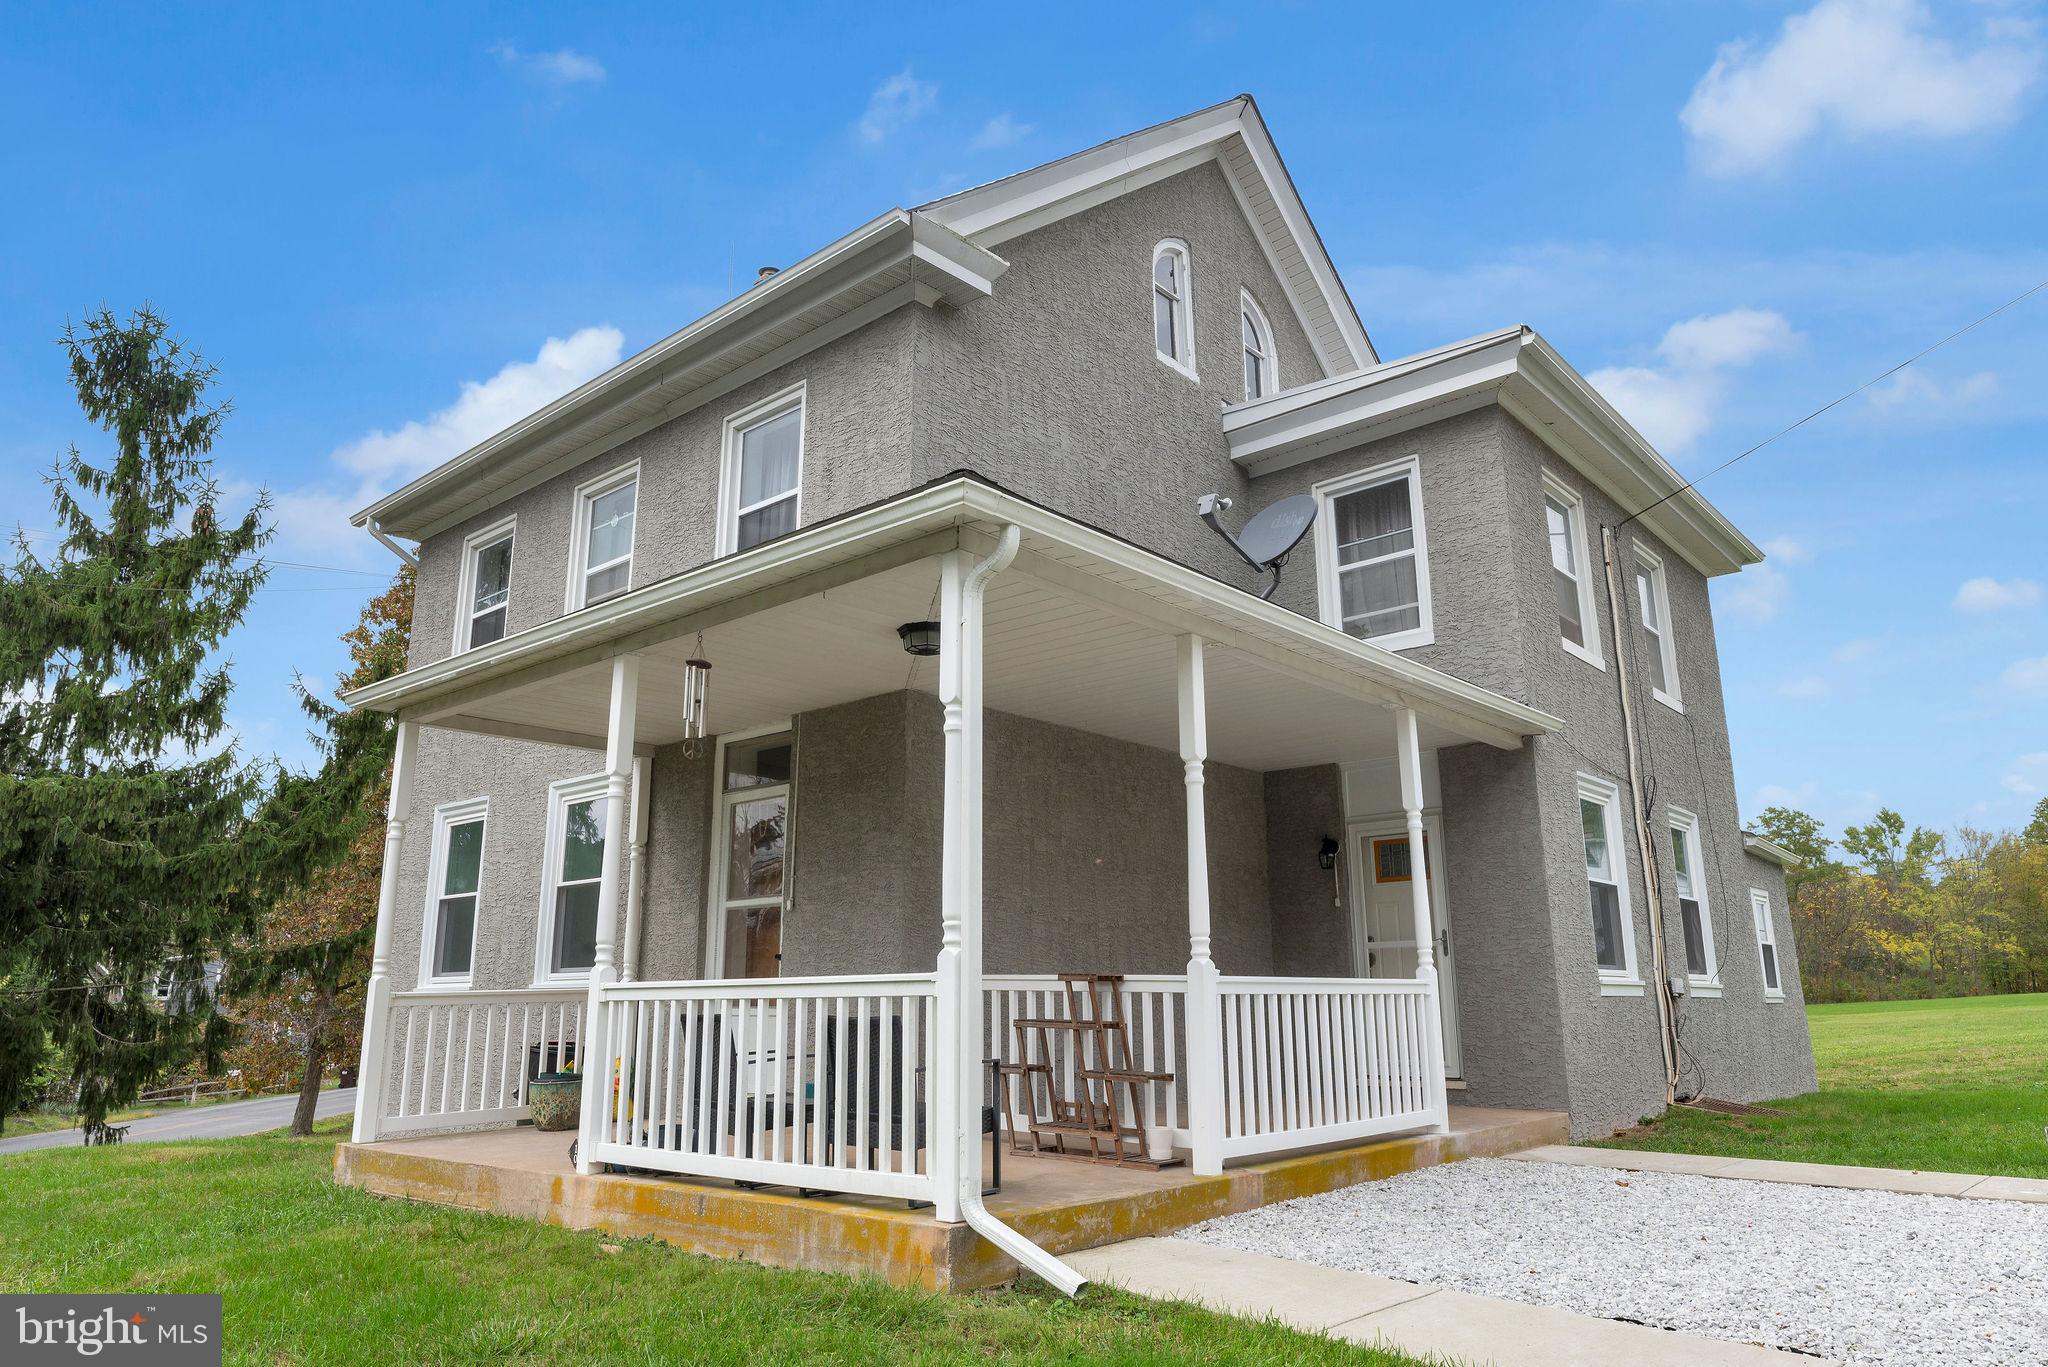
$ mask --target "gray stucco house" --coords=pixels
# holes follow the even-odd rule
[[[1696,1094],[1753,1101],[1815,1086],[1779,850],[1741,830],[1707,582],[1762,559],[1537,333],[1519,326],[1392,361],[1378,356],[1248,96],[924,206],[885,213],[356,516],[368,532],[418,544],[412,668],[349,699],[402,720],[356,1139],[518,1119],[537,1063],[589,1059],[580,1159],[933,1199],[942,1218],[975,1218],[968,1140],[984,1052],[1008,1056],[1008,1017],[1041,1008],[1056,972],[1125,973],[1134,1049],[1173,1078],[1144,1102],[1199,1171],[1261,1153],[1442,1125],[1448,1104],[1559,1109],[1591,1136]],[[835,1157],[807,1111],[841,1069],[872,1069],[863,1102],[918,1129],[878,1166]],[[1275,592],[1194,511],[1203,494],[1228,497],[1227,526],[1303,493],[1318,512]]]

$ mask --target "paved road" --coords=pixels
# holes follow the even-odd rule
[[[289,1125],[298,1097],[292,1094],[187,1109],[181,1108],[154,1117],[130,1122],[126,1142],[222,1138],[260,1133]],[[83,1144],[82,1130],[71,1129],[0,1139],[0,1154]],[[356,1094],[353,1088],[322,1091],[315,1108],[317,1119],[352,1113]]]

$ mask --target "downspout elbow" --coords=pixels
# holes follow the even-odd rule
[[[417,570],[418,566],[417,556],[403,547],[384,531],[377,519],[372,518],[367,521],[366,529],[373,538],[397,557],[408,567]]]

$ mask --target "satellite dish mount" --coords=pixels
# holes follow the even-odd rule
[[[1269,601],[1280,583],[1280,571],[1293,550],[1309,532],[1317,512],[1316,500],[1310,495],[1298,495],[1283,499],[1254,515],[1236,535],[1222,524],[1219,513],[1232,507],[1231,499],[1208,493],[1197,500],[1197,515],[1225,540],[1252,569],[1271,575],[1259,597]]]

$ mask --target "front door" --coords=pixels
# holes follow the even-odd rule
[[[723,977],[773,978],[779,975],[789,847],[793,741],[787,732],[728,742],[721,747],[719,830],[724,849],[716,875],[723,948],[711,973]]]
[[[1418,967],[1412,894],[1413,863],[1404,824],[1367,826],[1355,834],[1353,851],[1353,903],[1358,910],[1354,926],[1355,972],[1362,977],[1413,978]],[[1462,1077],[1452,936],[1442,881],[1441,832],[1434,818],[1426,820],[1425,849],[1433,923],[1446,1073],[1451,1078]]]

